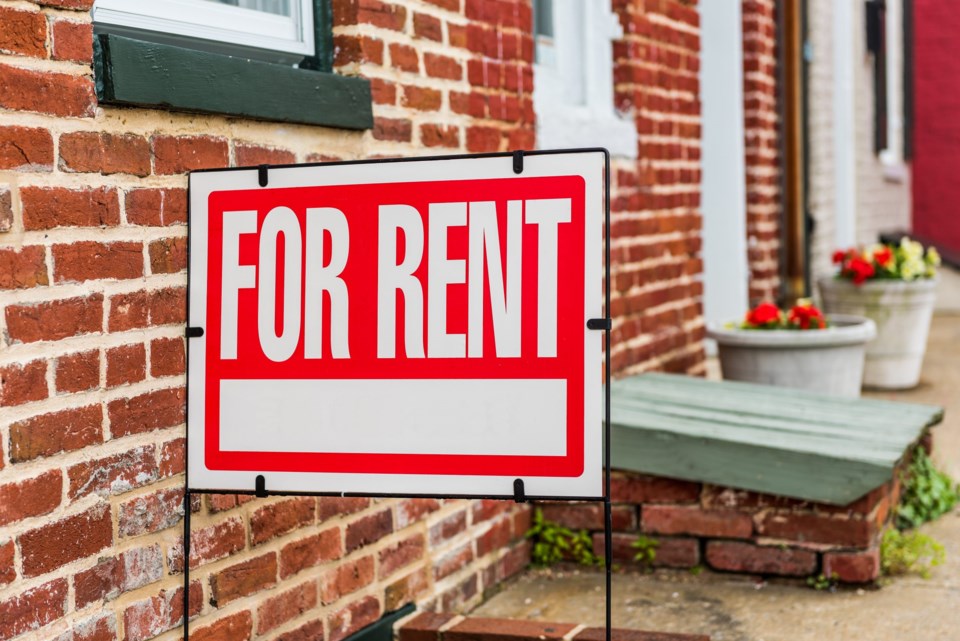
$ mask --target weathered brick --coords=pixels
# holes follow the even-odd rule
[[[390,59],[390,66],[395,69],[415,73],[419,73],[419,57],[416,49],[408,45],[397,43],[391,43],[389,47]]]
[[[13,540],[8,540],[0,544],[0,586],[8,585],[17,579],[17,575],[15,565],[15,545]]]
[[[689,568],[696,566],[700,563],[700,544],[697,538],[687,538],[657,537],[655,541],[655,556],[650,565],[656,567]],[[612,533],[612,554],[615,561],[622,563],[634,563],[638,550],[632,544],[638,539],[638,535],[623,533]],[[593,536],[593,545],[594,553],[602,559],[604,556],[604,535],[596,532]]]
[[[273,538],[314,522],[316,513],[316,504],[314,498],[300,497],[286,500],[268,505],[258,509],[250,515],[251,546],[256,546]]]
[[[0,232],[9,232],[13,227],[14,221],[12,195],[10,189],[3,185],[0,185]]]
[[[494,152],[500,150],[501,133],[499,129],[487,126],[469,126],[467,130],[466,142],[468,151],[473,152]]]
[[[51,641],[115,641],[117,635],[116,616],[111,612],[98,614],[88,619],[73,624],[69,630],[56,637]]]
[[[7,65],[0,65],[0,85],[7,89],[0,94],[0,107],[13,110],[36,112],[66,117],[90,117],[94,115],[96,102],[92,78],[61,73],[20,68]]]
[[[867,583],[875,580],[880,576],[881,570],[879,548],[875,547],[869,550],[857,552],[827,552],[823,554],[823,567],[822,572],[824,576],[837,579],[847,583]]]
[[[0,367],[0,407],[15,406],[47,398],[48,394],[46,379],[47,363],[42,360],[36,360],[21,364],[13,364]]]
[[[118,134],[103,132],[74,132],[61,135],[59,147],[60,160],[59,165],[61,169],[74,172],[113,174],[119,173],[145,177],[150,174],[150,147],[147,139],[135,134]]]
[[[257,634],[263,634],[274,629],[287,622],[314,608],[318,604],[317,585],[315,581],[309,581],[265,600],[257,609]]]
[[[239,641],[249,639],[252,633],[252,613],[246,609],[218,620],[212,624],[190,631],[190,638],[196,641]]]
[[[76,298],[33,304],[15,305],[8,306],[5,311],[8,336],[14,342],[29,343],[43,340],[54,341],[74,336],[102,331],[103,315],[103,295],[95,294],[85,298]]]
[[[643,532],[658,534],[688,534],[698,536],[728,538],[749,538],[753,533],[753,522],[750,515],[735,511],[705,510],[698,507],[663,505],[646,505],[642,507],[641,524]]]
[[[185,419],[185,392],[183,388],[170,388],[156,391],[125,399],[119,399],[108,403],[108,413],[112,436],[119,437],[161,429],[181,424]]]
[[[402,142],[409,142],[412,138],[412,124],[410,120],[402,118],[393,118],[375,117],[372,133],[374,139],[380,140]]]
[[[611,501],[615,503],[632,503],[636,504],[647,503],[695,503],[699,500],[701,488],[699,483],[671,479],[663,477],[632,474],[616,472],[611,475]]]
[[[291,164],[296,162],[296,157],[294,153],[288,150],[249,143],[235,143],[235,157],[237,166],[253,166],[263,164]]]
[[[425,516],[436,511],[441,507],[440,503],[437,499],[425,498],[413,498],[404,500],[396,506],[395,515],[395,523],[398,530],[406,527],[416,522],[423,520]]]
[[[124,493],[157,480],[156,445],[141,445],[125,452],[75,464],[66,471],[70,482],[67,494],[74,501],[90,494],[105,496]]]
[[[90,280],[111,279],[126,279],[141,278],[144,274],[143,248],[140,242],[122,242],[104,243],[89,241],[82,241],[69,244],[59,244],[52,247],[54,266],[54,279],[56,283],[73,282],[85,282]]]
[[[272,552],[234,565],[215,574],[211,579],[212,596],[210,601],[217,607],[221,607],[231,601],[275,585],[277,573],[277,554]]]
[[[379,601],[374,596],[366,596],[329,615],[329,635],[326,641],[340,641],[377,620],[381,617],[381,610]]]
[[[110,308],[107,326],[110,332],[116,332],[146,327],[149,322],[149,296],[147,292],[140,291],[127,294],[123,294],[111,297],[109,301]]]
[[[42,526],[21,535],[19,541],[22,557],[23,576],[28,577],[37,576],[56,569],[70,562],[90,556],[110,546],[114,541],[109,504],[101,503],[83,512]]]
[[[163,338],[150,341],[150,373],[152,377],[175,376],[185,374],[185,348],[183,338]]]
[[[433,564],[434,580],[439,581],[456,572],[463,568],[474,560],[474,556],[472,544],[468,542],[455,548],[438,559],[434,560]]]
[[[308,622],[301,626],[292,630],[283,633],[276,637],[273,641],[323,641],[324,637],[324,622],[321,620],[314,620]]]
[[[342,516],[352,514],[363,510],[370,506],[370,499],[365,497],[318,497],[318,520],[324,521],[337,516]]]
[[[805,576],[813,573],[817,565],[817,555],[814,551],[778,546],[758,546],[750,543],[729,541],[708,541],[706,549],[706,560],[711,567],[718,570],[757,574],[769,574],[783,576]]]
[[[453,80],[460,80],[463,76],[463,71],[461,63],[454,58],[440,54],[428,53],[424,53],[424,67],[427,75],[431,77]]]
[[[187,269],[187,239],[182,237],[155,240],[150,242],[148,248],[151,274],[158,274],[177,273]]]
[[[246,534],[243,521],[236,516],[219,523],[191,531],[190,565],[191,569],[198,567],[203,564],[224,558],[245,548]],[[182,538],[168,550],[168,563],[171,573],[181,573],[183,569],[183,543]]]
[[[97,349],[67,355],[57,358],[55,362],[55,386],[58,393],[67,393],[85,391],[99,387],[100,371],[100,353]]]
[[[167,442],[162,445],[159,460],[159,477],[164,478],[185,472],[185,449],[186,447],[184,438],[178,438]]]
[[[604,529],[604,509],[602,504],[596,503],[550,503],[541,506],[545,520],[553,521],[572,529],[600,530]],[[611,507],[612,526],[615,531],[636,530],[636,511],[634,507],[621,505]]]
[[[63,482],[62,474],[59,468],[22,481],[8,483],[0,486],[0,527],[31,517],[47,514],[60,505]]]
[[[431,15],[417,12],[413,17],[414,34],[418,37],[440,42],[442,41],[442,22],[437,18]]]
[[[556,623],[508,619],[500,619],[476,617],[469,617],[458,623],[444,633],[444,637],[452,641],[473,641],[480,638],[487,639],[491,641],[502,641],[522,639],[534,639],[558,641],[578,627],[571,623]]]
[[[380,0],[361,0],[358,5],[358,10],[356,16],[356,22],[360,24],[370,24],[374,26],[397,31],[403,31],[406,19],[406,10],[403,6],[385,3]]]
[[[373,556],[366,556],[342,563],[326,572],[320,579],[320,591],[321,599],[324,604],[330,604],[372,583],[374,579],[374,561]]]
[[[877,527],[872,521],[852,518],[800,513],[766,513],[757,525],[758,533],[765,537],[809,543],[826,544],[841,547],[853,547],[868,548],[873,544],[877,534]]]
[[[114,226],[119,223],[119,199],[115,188],[105,187],[86,189],[71,189],[56,187],[24,187],[20,189],[24,228],[28,230],[41,230],[62,227],[91,227]]]
[[[0,7],[0,24],[4,25],[0,33],[0,51],[38,58],[46,58],[46,45],[47,23],[44,15],[38,11],[20,10],[13,7]]]
[[[429,531],[429,538],[431,547],[438,547],[466,530],[466,510],[461,510],[450,515],[432,526]]]
[[[378,540],[393,532],[393,523],[391,510],[388,508],[361,518],[349,524],[346,529],[346,549],[348,553]]]
[[[397,86],[393,81],[377,78],[371,78],[371,93],[374,104],[395,105],[397,98]]]
[[[53,160],[53,140],[48,130],[41,128],[32,128],[17,126],[0,127],[0,169],[7,170],[13,169],[37,171],[48,170],[52,168]],[[0,21],[5,12],[20,13],[30,13],[0,8]]]
[[[315,535],[286,544],[280,551],[280,578],[285,579],[307,568],[316,566],[323,562],[338,559],[343,555],[343,544],[341,538],[341,531],[339,527],[331,527]]]
[[[75,608],[80,609],[96,601],[111,600],[124,593],[160,580],[163,575],[163,555],[159,544],[154,544],[146,547],[129,549],[117,556],[101,559],[96,566],[77,574],[74,578]]]
[[[421,143],[426,147],[436,147],[457,148],[460,144],[460,140],[459,127],[452,125],[446,125],[432,124],[428,123],[420,126],[420,137]]]
[[[146,347],[141,343],[120,346],[106,350],[106,384],[107,388],[138,382],[144,380],[146,376]]]
[[[403,86],[403,95],[401,101],[401,105],[410,109],[422,111],[436,111],[440,109],[442,101],[442,95],[439,90],[411,85]]]
[[[0,602],[0,639],[6,640],[43,627],[60,618],[65,614],[68,588],[67,579],[58,578]]]
[[[63,9],[86,11],[92,8],[93,0],[36,0],[37,4]]]
[[[184,608],[183,587],[170,590],[163,590],[158,594],[133,603],[125,609],[123,615],[125,635],[123,641],[145,641],[181,624],[184,616]],[[195,616],[202,607],[202,587],[199,582],[191,582],[188,601],[188,617]]]
[[[189,136],[185,137],[169,136],[155,136],[151,139],[154,156],[154,170],[159,175],[177,174],[197,169],[214,168],[228,167],[228,146],[226,140],[205,136]]]
[[[74,451],[103,441],[102,419],[102,411],[99,405],[89,406],[45,414],[14,423],[10,428],[10,460],[15,463],[64,452]]]
[[[130,224],[148,226],[167,226],[186,222],[186,191],[182,189],[135,189],[125,193],[125,207],[126,219]]]
[[[379,568],[377,578],[382,579],[409,565],[423,557],[426,544],[423,534],[415,534],[389,547],[381,549],[378,555]]]
[[[52,54],[54,59],[90,63],[92,59],[92,50],[93,32],[91,23],[76,22],[65,20],[55,20],[52,24]]]
[[[176,525],[183,519],[184,511],[184,493],[182,488],[176,487],[161,490],[135,498],[121,504],[118,513],[118,533],[120,537],[129,537],[156,532]]]
[[[151,325],[181,324],[186,322],[186,288],[168,288],[149,292],[148,299],[149,317]]]

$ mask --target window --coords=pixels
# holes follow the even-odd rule
[[[94,70],[100,103],[224,114],[260,119],[361,129],[373,126],[369,80],[332,74],[331,0],[96,0],[93,9],[94,31]]]
[[[869,0],[866,4],[867,48],[872,57],[874,93],[874,149],[884,166],[884,175],[888,180],[899,182],[906,178],[904,159],[907,155],[904,143],[906,112],[908,106],[904,78],[906,46],[903,27],[904,22],[909,19],[909,1],[889,0]]]
[[[612,39],[622,37],[622,29],[608,2],[585,2],[581,0],[534,0],[536,52],[534,101],[538,126],[538,143],[541,148],[605,147],[615,156],[636,157],[636,131],[633,121],[618,116],[613,105],[613,66]]]

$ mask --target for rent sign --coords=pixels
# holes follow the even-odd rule
[[[188,374],[190,489],[253,489],[255,475],[263,474],[271,491],[473,495],[510,495],[516,478],[523,478],[528,495],[598,497],[601,493],[601,335],[586,328],[586,320],[602,316],[604,194],[604,153],[527,154],[522,174],[514,174],[510,157],[484,157],[272,168],[262,188],[256,170],[195,171],[190,177],[190,326],[204,329],[202,337],[191,339]]]

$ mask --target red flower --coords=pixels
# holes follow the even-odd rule
[[[873,257],[877,264],[883,267],[888,266],[893,259],[893,253],[890,247],[885,246],[874,251]]]
[[[774,324],[779,322],[781,312],[777,306],[769,302],[763,302],[758,305],[747,313],[745,320],[747,324],[755,326],[764,326],[772,323]]]
[[[826,327],[826,321],[821,311],[816,307],[812,305],[796,305],[790,311],[788,317],[788,323],[801,329],[822,329]]]
[[[843,263],[843,262],[846,257],[848,252],[843,250],[837,250],[833,253],[832,260],[834,264],[839,264]]]
[[[858,256],[851,259],[844,264],[843,268],[843,272],[851,277],[854,284],[859,285],[869,278],[875,275],[875,269],[873,264]]]

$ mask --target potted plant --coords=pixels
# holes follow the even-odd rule
[[[865,344],[877,333],[874,322],[862,317],[836,315],[827,317],[808,300],[802,300],[786,313],[767,301],[749,311],[741,323],[729,323],[720,328],[708,328],[708,336],[717,341],[720,364],[724,379],[791,387],[838,396],[859,397],[863,372]]]
[[[861,315],[872,319],[877,327],[877,339],[867,346],[864,376],[864,386],[886,389],[905,389],[917,386],[935,301],[936,285],[935,272],[941,261],[934,247],[926,248],[905,236],[898,244],[874,245],[863,250],[851,249],[834,253],[834,261],[840,268],[835,276],[822,279],[818,283],[823,306],[828,313]]]

